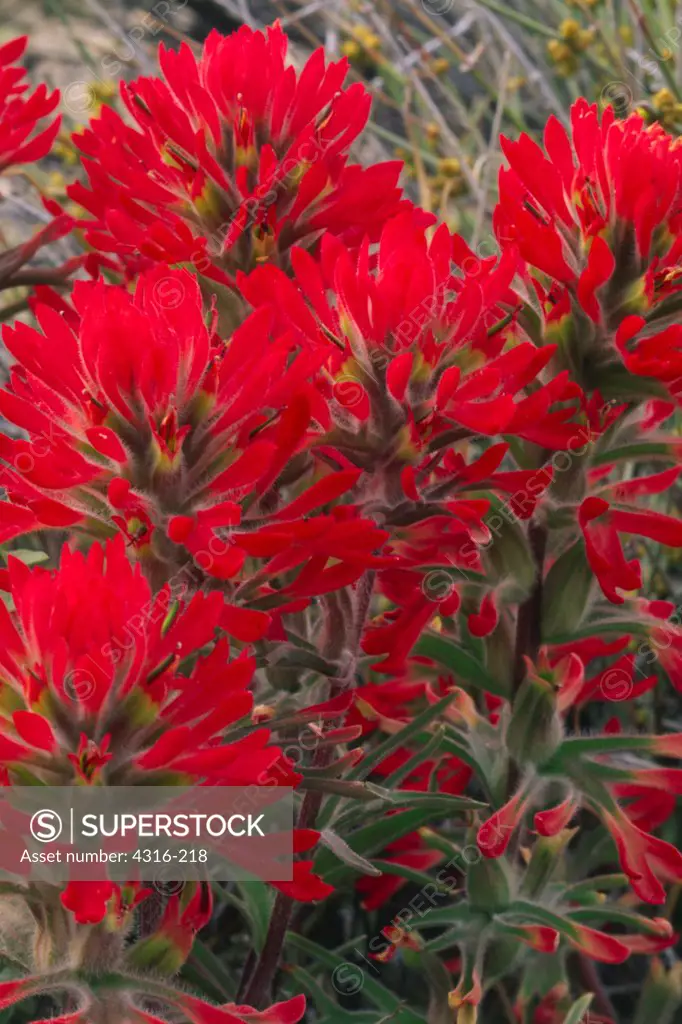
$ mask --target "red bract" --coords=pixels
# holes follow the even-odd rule
[[[495,213],[496,231],[502,242],[517,244],[522,257],[531,265],[562,284],[576,286],[590,318],[600,321],[601,309],[593,298],[595,288],[607,284],[615,270],[627,272],[631,279],[644,272],[651,259],[668,284],[672,280],[666,269],[675,265],[680,255],[678,201],[682,184],[682,153],[673,137],[657,124],[649,127],[638,113],[617,121],[613,108],[608,105],[600,117],[597,107],[580,98],[571,109],[571,137],[553,114],[549,119],[544,132],[544,150],[524,134],[515,142],[502,138],[502,148],[511,168],[500,171],[500,202]],[[629,235],[637,250],[632,267],[623,267],[620,249]],[[589,254],[586,264],[583,259],[581,247]]]
[[[321,364],[320,354],[309,349],[296,354],[291,336],[269,337],[267,313],[255,314],[225,343],[204,323],[199,285],[188,273],[158,269],[141,278],[134,296],[113,285],[78,283],[73,298],[81,320],[76,334],[51,306],[36,308],[43,334],[21,323],[6,331],[4,340],[16,359],[9,390],[0,395],[0,411],[28,432],[28,440],[1,439],[0,452],[6,464],[0,475],[13,503],[1,506],[3,539],[40,527],[79,527],[100,535],[121,529],[152,580],[210,575],[224,581],[247,577],[247,559],[267,560],[262,581],[278,572],[292,585],[291,597],[307,597],[352,582],[370,565],[386,534],[369,521],[351,513],[304,522],[301,516],[349,490],[358,476],[351,474],[317,482],[306,492],[309,476],[305,450],[312,414],[305,381]],[[277,482],[282,474],[302,480],[303,492],[291,508],[278,507]],[[244,611],[233,631],[256,635],[263,614]],[[330,556],[342,559],[334,569],[326,569]],[[291,573],[305,566],[295,582]]]
[[[122,87],[122,97],[137,127],[132,127],[108,107],[76,141],[82,151],[91,189],[75,183],[69,191],[95,218],[88,224],[87,239],[98,250],[117,254],[132,269],[151,262],[192,262],[200,273],[216,281],[233,286],[235,271],[268,259],[286,265],[288,248],[294,243],[313,246],[323,231],[354,241],[373,225],[378,229],[387,215],[400,205],[399,162],[366,168],[346,166],[349,148],[367,121],[370,98],[360,83],[343,89],[348,67],[346,60],[326,65],[323,50],[316,51],[299,74],[286,62],[287,38],[277,23],[264,33],[245,27],[227,37],[211,32],[198,61],[185,43],[177,53],[160,47],[159,60],[165,79],[143,78]]]
[[[0,171],[13,164],[28,163],[38,160],[47,155],[51,148],[60,126],[60,117],[55,118],[49,126],[34,134],[39,122],[51,114],[59,104],[59,91],[49,92],[44,84],[39,86],[29,95],[24,69],[15,65],[24,53],[28,39],[24,36],[13,40],[0,47]]]
[[[215,742],[229,725],[249,715],[254,700],[248,688],[256,664],[245,652],[229,662],[229,642],[224,638],[216,641],[225,605],[221,594],[197,595],[174,606],[169,588],[163,588],[154,599],[140,569],[129,564],[121,539],[102,547],[94,545],[87,556],[64,549],[60,571],[27,568],[15,558],[10,561],[8,588],[17,609],[14,615],[1,608],[3,678],[14,703],[11,716],[5,719],[0,740],[0,758],[11,774],[21,764],[21,777],[41,777],[48,764],[53,784],[121,784],[187,783],[204,780],[223,785],[259,784],[260,776],[281,761],[280,748],[269,746],[269,731],[263,727],[233,745],[215,746]],[[193,654],[216,640],[212,652],[196,662],[188,676],[177,671]],[[116,742],[110,740],[115,718]]]
[[[390,536],[390,548],[411,571],[382,571],[381,588],[398,607],[366,633],[362,649],[373,655],[386,655],[379,671],[399,675],[416,640],[439,607],[446,615],[456,612],[457,587],[432,586],[415,571],[429,565],[481,572],[479,544],[493,539],[484,518],[492,506],[487,493],[508,495],[512,513],[528,519],[552,480],[552,468],[529,472],[515,467],[508,442],[491,443],[501,435],[542,444],[551,450],[582,442],[582,394],[565,373],[554,377],[544,371],[554,350],[525,343],[506,347],[505,312],[516,301],[510,285],[518,263],[511,251],[501,260],[478,260],[462,240],[441,226],[429,242],[420,221],[407,211],[386,222],[376,253],[366,238],[358,257],[328,235],[323,241],[319,263],[303,250],[293,249],[294,281],[273,265],[259,268],[239,283],[251,303],[270,309],[280,329],[293,332],[302,344],[324,355],[324,365],[315,385],[324,398],[325,433],[317,439],[317,451],[344,468],[365,470],[354,491],[354,501],[380,521]],[[473,629],[486,636],[497,622],[495,579],[468,611]],[[506,456],[509,469],[498,473]]]
[[[609,105],[602,114],[581,97],[572,107],[570,136],[554,115],[546,124],[543,149],[525,134],[517,141],[501,140],[510,167],[500,171],[500,200],[494,214],[495,231],[502,245],[519,252],[528,265],[529,283],[541,307],[547,339],[561,342],[561,361],[587,391],[598,388],[608,397],[678,394],[682,365],[676,328],[659,327],[655,320],[666,313],[662,302],[678,291],[680,280],[678,265],[682,251],[682,224],[679,205],[682,192],[682,153],[675,139],[658,124],[649,126],[638,112],[618,121]],[[647,314],[647,338],[633,340],[643,321],[633,313]]]
[[[0,47],[0,173],[12,165],[31,163],[41,159],[49,153],[60,126],[60,117],[55,118],[45,129],[37,130],[40,123],[53,112],[59,102],[59,91],[49,93],[44,83],[29,95],[24,68],[15,65],[25,51],[28,37],[20,37]],[[26,268],[26,264],[46,245],[59,239],[71,231],[75,222],[73,218],[63,213],[55,201],[43,199],[43,204],[54,219],[46,226],[39,230],[27,241],[6,249],[0,255],[0,289],[52,282],[61,284],[82,262],[82,257],[76,256],[57,267]]]
[[[198,1000],[187,997],[178,1004],[193,1024],[242,1024],[242,1022],[258,1024],[299,1024],[305,1012],[305,997],[301,995],[285,1002],[276,1004],[262,1011],[243,1005],[229,1004],[222,1007],[214,1007]]]
[[[366,465],[380,445],[398,469],[410,465],[411,474],[396,482],[399,496],[412,497],[422,458],[438,449],[438,436],[507,433],[524,437],[530,427],[547,430],[547,444],[552,445],[552,422],[563,423],[571,414],[555,417],[548,410],[556,400],[576,398],[579,393],[563,380],[536,389],[533,396],[514,402],[537,377],[551,355],[526,344],[502,355],[505,335],[494,327],[503,315],[503,304],[515,301],[509,287],[517,262],[510,253],[500,265],[476,259],[443,225],[428,243],[423,227],[414,214],[404,213],[385,224],[377,254],[371,256],[367,237],[358,258],[330,237],[324,238],[320,264],[300,249],[293,250],[294,283],[274,267],[263,267],[239,282],[250,301],[279,311],[281,325],[327,352],[326,367],[335,446],[349,460]],[[558,447],[563,447],[564,436],[558,436]]]
[[[627,874],[637,895],[647,903],[660,904],[665,902],[665,890],[659,879],[678,882],[682,880],[682,854],[674,846],[643,831],[629,821],[624,814],[613,815],[604,810],[604,820],[615,841],[623,869]]]
[[[302,1020],[306,1006],[305,997],[301,995],[284,1002],[280,1002],[260,1011],[248,1006],[231,1003],[221,1006],[216,1006],[179,992],[172,996],[169,991],[160,990],[160,994],[155,992],[156,998],[182,1012],[192,1024],[298,1024]],[[81,1010],[55,1018],[50,1018],[51,1024],[86,1024],[100,1014],[115,1009],[121,1024],[162,1024],[162,1019],[135,1007],[133,999],[112,1003],[105,1000],[100,1005],[98,999],[90,998]],[[52,979],[37,976],[0,984],[0,1008],[7,1008],[34,995],[70,987],[61,975],[57,975]],[[139,993],[138,1002],[142,1002],[144,996],[149,997],[150,991],[140,982],[137,986]],[[49,1021],[35,1021],[34,1024],[49,1024]]]
[[[26,998],[54,999],[61,1024],[160,1024],[168,1016],[197,1024],[300,1024],[304,997],[275,1002],[304,984],[319,1001],[311,1016],[336,1020],[328,982],[313,966],[315,944],[348,908],[330,899],[313,920],[293,904],[321,901],[343,885],[365,911],[386,913],[369,956],[419,970],[431,988],[427,1018],[474,1024],[516,997],[520,1021],[551,1024],[585,1014],[577,982],[594,989],[585,959],[616,966],[633,954],[655,955],[677,942],[670,922],[638,912],[637,903],[662,904],[668,885],[682,882],[682,854],[665,839],[682,787],[682,736],[635,731],[665,706],[656,661],[682,689],[682,629],[673,603],[631,593],[666,576],[649,562],[648,543],[682,548],[682,529],[665,498],[679,483],[682,441],[667,428],[682,397],[682,328],[674,321],[682,295],[682,148],[663,128],[577,101],[568,132],[551,117],[542,148],[528,138],[507,142],[494,225],[503,252],[481,260],[461,238],[401,197],[398,164],[351,167],[348,153],[368,117],[368,93],[318,50],[299,72],[287,64],[287,39],[279,25],[208,38],[200,55],[160,48],[162,76],[122,85],[124,116],[108,106],[78,137],[88,180],[68,190],[85,208],[88,254],[34,279],[24,262],[73,225],[52,202],[53,224],[0,260],[0,287],[42,282],[26,300],[33,319],[4,330],[13,365],[0,399],[0,415],[18,429],[0,437],[0,544],[50,530],[50,570],[27,567],[36,554],[18,551],[0,572],[0,784],[81,786],[105,802],[120,785],[190,785],[192,803],[219,785],[294,788],[293,873],[269,894],[238,884],[223,892],[207,870],[169,895],[133,871],[126,885],[91,877],[60,887],[26,873],[10,898],[27,904],[26,978],[0,985],[0,1010]],[[54,101],[43,89],[24,99],[21,39],[0,50],[0,164],[42,156],[58,126],[33,134]],[[352,966],[332,956],[331,989],[356,996],[359,1018],[402,1012],[385,979],[346,993]],[[3,870],[24,841],[23,811],[9,806],[0,851]],[[664,1014],[677,977],[659,972],[648,981]],[[83,262],[91,277],[66,293],[50,286]],[[228,859],[258,874],[255,854],[244,864],[231,844]],[[199,998],[202,991],[233,1001],[218,1006]],[[234,990],[237,955],[249,948]],[[191,990],[172,987],[180,971]]]
[[[619,594],[618,590],[629,591],[638,589],[642,584],[638,561],[626,559],[619,538],[619,532],[643,536],[669,546],[682,547],[682,524],[678,519],[645,509],[639,510],[612,508],[604,498],[594,496],[584,500],[579,508],[578,517],[585,541],[587,557],[590,565],[598,579],[605,595],[612,603],[622,603],[624,599]]]

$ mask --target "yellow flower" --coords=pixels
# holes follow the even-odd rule
[[[559,27],[559,31],[561,38],[570,48],[574,52],[582,52],[594,41],[594,29],[583,29],[577,20],[569,18],[562,21]]]
[[[652,98],[652,105],[658,116],[660,121],[667,127],[671,127],[682,119],[682,104],[679,103],[670,89],[666,88],[661,88]]]
[[[675,97],[669,88],[661,88],[652,98],[653,107],[658,111],[663,112],[672,108],[675,104]]]
[[[365,26],[359,25],[353,28],[351,36],[342,45],[342,51],[353,64],[370,68],[376,65],[381,57],[381,38]]]
[[[67,185],[65,177],[63,173],[59,171],[52,171],[48,177],[46,190],[50,196],[64,195]]]
[[[362,54],[362,50],[358,42],[350,38],[343,43],[341,49],[343,54],[353,63],[359,60]]]
[[[441,75],[446,73],[450,66],[450,63],[447,58],[441,57],[432,60],[430,66],[432,72],[436,75]]]
[[[461,172],[461,165],[459,159],[452,157],[440,159],[438,165],[438,172],[445,177],[450,178],[457,177]]]
[[[570,46],[558,39],[553,39],[548,41],[547,46],[547,50],[550,57],[556,66],[558,73],[564,76],[568,76],[577,70],[578,64],[575,54]]]
[[[116,96],[117,92],[117,84],[112,80],[97,80],[89,84],[90,91],[95,98],[103,102]]]
[[[79,161],[77,151],[67,136],[57,138],[52,150],[52,155],[56,156],[64,164],[68,166],[75,166]]]
[[[578,37],[581,31],[581,27],[578,21],[574,19],[564,19],[559,26],[559,32],[562,38],[568,41],[572,41]]]

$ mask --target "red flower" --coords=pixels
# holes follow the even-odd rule
[[[210,922],[213,908],[212,890],[209,884],[187,884],[181,894],[173,894],[168,898],[162,920],[151,936],[140,940],[130,949],[128,955],[131,965],[150,970],[159,969],[166,973],[177,973],[186,961],[193,947],[196,934]]]
[[[551,357],[553,349],[539,351],[531,344],[519,345],[501,355],[506,335],[494,327],[504,318],[505,306],[518,304],[509,286],[518,263],[512,252],[499,261],[480,261],[443,225],[428,242],[421,220],[407,211],[385,223],[377,256],[371,256],[367,237],[359,257],[328,236],[323,240],[320,264],[298,248],[292,252],[296,284],[274,266],[261,267],[239,282],[246,297],[255,305],[268,305],[285,326],[327,351],[327,390],[337,431],[337,447],[350,461],[358,457],[348,436],[348,448],[341,443],[351,430],[356,435],[368,421],[375,446],[390,444],[399,460],[416,468],[440,433],[459,427],[463,435],[504,433],[534,439],[542,429],[544,446],[561,448],[573,433],[566,425],[573,411],[549,411],[554,402],[575,400],[580,392],[564,378],[530,389]],[[402,482],[409,497],[408,481]]]
[[[64,549],[60,571],[27,568],[15,558],[10,561],[9,586],[16,608],[15,616],[0,608],[3,678],[12,691],[15,710],[4,722],[0,742],[0,757],[10,770],[17,761],[38,775],[47,758],[63,786],[80,781],[133,785],[162,776],[170,781],[211,780],[227,786],[254,783],[281,758],[279,747],[268,747],[269,731],[261,728],[236,744],[216,748],[214,742],[228,726],[249,714],[254,699],[248,689],[255,663],[245,652],[230,662],[227,639],[217,640],[210,655],[196,661],[189,676],[176,672],[183,660],[215,640],[225,607],[221,594],[198,594],[188,601],[180,601],[172,620],[166,620],[172,597],[168,587],[153,598],[140,570],[129,565],[121,540],[103,548],[94,545],[87,556]],[[87,607],[90,615],[84,620],[81,610]]]
[[[662,252],[656,265],[659,272],[676,263],[680,251],[678,207],[682,162],[682,155],[673,138],[659,124],[649,127],[638,113],[618,121],[611,106],[600,115],[597,107],[580,98],[571,107],[571,137],[554,115],[549,118],[544,133],[544,150],[524,134],[515,142],[502,138],[502,147],[511,167],[500,171],[500,201],[495,213],[495,230],[503,243],[514,243],[526,261],[560,283],[577,285],[581,303],[592,320],[602,319],[595,290],[608,282],[615,269],[619,232],[631,230],[639,268],[645,268],[647,259]],[[667,245],[662,243],[660,227],[671,233]]]
[[[621,604],[624,600],[618,590],[628,591],[638,589],[641,585],[641,575],[637,560],[626,560],[619,537],[620,532],[643,536],[669,546],[682,547],[682,525],[679,520],[654,511],[621,509],[611,505],[604,498],[593,496],[582,501],[578,513],[578,519],[584,536],[588,561],[599,582],[604,594],[612,603]]]
[[[185,43],[176,53],[160,46],[159,60],[165,79],[142,78],[120,89],[135,128],[107,106],[76,141],[83,153],[91,190],[78,183],[70,187],[69,194],[92,214],[86,237],[95,249],[118,254],[133,271],[143,262],[194,263],[199,273],[232,286],[236,269],[248,269],[267,258],[284,265],[292,242],[313,246],[322,231],[339,235],[353,244],[368,230],[374,232],[401,204],[397,181],[401,166],[397,162],[364,169],[346,164],[349,148],[368,120],[369,96],[360,83],[343,88],[348,66],[346,60],[326,65],[322,48],[314,53],[299,75],[286,61],[287,39],[278,23],[261,32],[244,26],[227,37],[211,32],[198,61]]]
[[[639,897],[647,903],[660,904],[665,903],[665,891],[660,879],[678,882],[682,880],[682,853],[670,844],[641,830],[622,813],[614,814],[601,810],[602,817],[616,844],[622,868],[630,879],[633,888]]]
[[[35,162],[47,155],[60,127],[59,116],[46,128],[34,135],[38,122],[52,113],[59,104],[59,91],[48,93],[46,85],[42,84],[31,95],[26,95],[29,87],[25,80],[25,71],[20,67],[13,66],[23,56],[28,38],[24,36],[13,40],[0,47],[0,172],[12,164]]]
[[[623,963],[630,955],[631,949],[619,938],[577,923],[572,919],[564,932],[564,934],[570,944],[585,954],[591,959],[606,963]]]
[[[485,857],[496,858],[503,855],[515,830],[522,818],[528,802],[526,795],[521,791],[513,796],[506,804],[492,815],[479,829],[477,836],[477,845]]]
[[[571,797],[567,797],[561,804],[547,810],[535,813],[534,824],[538,833],[543,836],[552,836],[557,834],[567,827],[578,809],[578,802]]]
[[[682,252],[682,221],[680,214],[682,155],[676,140],[659,124],[648,126],[639,112],[618,120],[610,106],[600,115],[597,107],[580,98],[572,105],[570,134],[553,115],[546,124],[542,148],[525,134],[515,141],[502,138],[502,146],[510,166],[500,171],[500,199],[493,218],[497,239],[528,262],[528,284],[536,293],[543,313],[545,342],[560,342],[557,362],[570,370],[572,378],[592,394],[598,390],[609,398],[623,399],[678,396],[682,377],[682,345],[676,324],[657,331],[656,317],[665,317],[666,307],[661,302],[679,291],[682,281],[678,266]],[[640,313],[647,316],[645,338],[636,338],[644,323]]]
[[[331,502],[351,487],[359,474],[347,473],[332,482],[325,475],[297,482],[298,497],[288,507],[279,507],[275,496],[278,479],[305,444],[313,413],[306,395],[306,379],[321,365],[322,357],[310,350],[296,354],[291,337],[269,338],[267,313],[254,314],[225,344],[205,326],[199,285],[190,274],[160,268],[141,278],[134,297],[118,287],[78,282],[73,293],[80,320],[77,336],[54,309],[43,305],[36,310],[44,335],[20,323],[5,332],[5,341],[18,361],[12,370],[11,389],[0,394],[0,412],[29,432],[28,441],[0,437],[1,477],[12,503],[1,506],[0,537],[7,539],[32,528],[79,526],[97,533],[121,529],[152,580],[185,577],[185,585],[206,574],[228,581],[239,576],[248,558],[269,560],[262,583],[273,573],[285,574],[282,601],[314,595],[353,582],[368,566],[388,564],[372,555],[387,535],[348,509],[338,520],[320,515],[308,524],[301,515]],[[268,621],[261,611],[242,612],[252,638],[258,621],[264,631]],[[268,493],[267,510],[257,504]],[[252,505],[256,524],[245,514]],[[328,569],[329,557],[340,563]]]
[[[193,1024],[252,1024],[298,1024],[302,1019],[305,1012],[306,1003],[304,995],[299,995],[290,1000],[276,1004],[262,1011],[243,1005],[230,1004],[220,1007],[215,1007],[196,999],[187,996],[178,1001],[178,1005]]]
[[[72,913],[77,923],[82,924],[96,924],[103,920],[107,909],[107,905],[114,895],[116,886],[110,882],[84,881],[71,881],[60,896],[63,906]]]

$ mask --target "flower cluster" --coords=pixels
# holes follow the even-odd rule
[[[399,956],[430,980],[429,1019],[468,1024],[498,1011],[500,983],[512,982],[520,1021],[549,1024],[582,1017],[568,954],[608,964],[669,949],[677,939],[662,911],[668,884],[682,883],[682,853],[655,833],[673,817],[681,787],[682,732],[663,731],[648,695],[682,688],[682,632],[673,605],[651,590],[650,544],[682,548],[682,525],[666,501],[682,470],[674,420],[682,393],[682,149],[661,127],[576,102],[569,131],[551,117],[543,141],[506,139],[494,225],[501,253],[485,258],[401,194],[399,165],[353,166],[348,155],[369,114],[368,93],[319,50],[298,73],[287,61],[287,38],[279,25],[208,37],[202,52],[159,50],[162,75],[121,85],[124,114],[109,106],[76,137],[85,175],[70,186],[88,251],[61,269],[84,271],[66,295],[8,262],[12,284],[38,285],[28,298],[31,316],[4,327],[3,340],[14,361],[0,397],[0,414],[17,429],[0,437],[0,541],[10,549],[0,580],[0,770],[3,787],[92,787],[103,794],[119,786],[276,787],[295,793],[294,876],[246,894],[199,880],[168,894],[137,877],[48,884],[29,872],[6,892],[29,908],[32,934],[25,975],[0,984],[0,1009],[36,996],[55,1003],[62,1024],[158,1024],[168,1014],[199,1024],[297,1024],[305,1015],[304,987],[329,1020],[341,1014],[314,964],[280,971],[285,945],[312,954],[305,907],[340,891],[383,916],[370,956],[383,965]],[[0,49],[0,167],[45,156],[58,126],[33,132],[58,101],[41,89],[23,99],[22,39]],[[214,928],[227,901],[249,928],[249,954],[239,984],[197,933]],[[398,998],[376,981],[366,994],[387,1020],[401,1012]],[[76,225],[51,203],[52,223],[28,255]],[[395,911],[414,883],[427,907]],[[336,970],[349,966],[324,949],[320,961]],[[7,867],[17,844],[8,840],[0,858]],[[172,980],[184,969],[195,996]]]
[[[58,90],[49,93],[44,83],[29,94],[25,70],[17,63],[26,49],[27,37],[19,37],[0,47],[0,174],[15,166],[37,161],[49,154],[62,122],[59,116],[52,119],[45,128],[40,126],[57,108],[60,98]],[[74,226],[73,218],[63,213],[54,201],[43,198],[43,204],[53,219],[26,242],[5,249],[0,255],[0,290],[18,286],[64,281],[83,262],[79,256],[55,268],[25,267],[42,247],[68,234]]]

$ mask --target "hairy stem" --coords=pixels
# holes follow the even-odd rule
[[[244,1000],[246,1004],[259,1008],[269,1000],[274,978],[278,968],[286,935],[291,919],[295,901],[291,897],[279,892],[276,897],[265,942],[252,974],[247,981],[243,977],[238,998]],[[352,622],[348,623],[345,630],[345,649],[351,654],[342,675],[330,683],[330,700],[353,684],[364,626],[370,608],[376,572],[367,570],[358,585]],[[298,829],[313,828],[322,804],[323,792],[307,791],[303,800],[297,824]],[[313,767],[324,768],[330,764],[334,755],[334,745],[317,747],[313,761]]]
[[[536,576],[529,596],[519,609],[517,623],[514,659],[513,688],[516,693],[525,678],[526,668],[524,658],[536,659],[541,644],[544,566],[547,541],[547,528],[532,521],[529,524],[528,537],[536,571]]]

